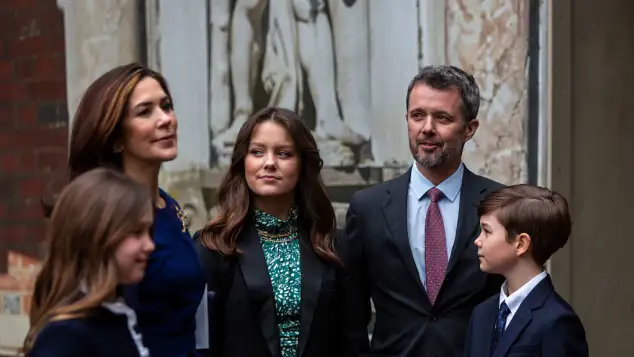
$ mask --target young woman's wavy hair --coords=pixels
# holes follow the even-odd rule
[[[70,140],[68,162],[68,183],[83,173],[98,167],[108,167],[122,170],[122,154],[115,149],[115,145],[123,136],[122,124],[128,112],[129,100],[138,83],[148,77],[156,80],[171,100],[171,96],[167,83],[162,75],[138,63],[132,63],[116,67],[103,74],[88,87],[81,99],[73,119]],[[42,200],[45,216],[50,217],[55,198]]]
[[[309,233],[310,243],[318,255],[324,259],[341,263],[335,251],[334,244],[336,225],[336,216],[320,174],[323,164],[315,139],[298,115],[291,110],[273,107],[268,107],[252,115],[242,126],[237,136],[231,159],[231,164],[218,189],[218,201],[219,214],[201,230],[201,242],[206,247],[226,255],[239,253],[236,247],[238,237],[251,211],[252,193],[248,187],[245,175],[245,160],[253,132],[258,124],[268,121],[274,122],[285,128],[292,139],[299,156],[300,174],[295,191],[295,201],[299,211],[299,223],[302,229]]]
[[[116,170],[105,168],[97,168],[79,176],[64,188],[57,201],[50,220],[47,235],[48,250],[40,272],[36,279],[29,316],[30,328],[24,343],[24,352],[28,354],[28,350],[44,325],[49,322],[85,316],[107,299],[115,297],[118,283],[118,271],[115,259],[115,250],[128,235],[138,231],[145,217],[152,209],[152,196],[148,188]]]

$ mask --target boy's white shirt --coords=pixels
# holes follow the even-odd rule
[[[542,280],[548,276],[548,272],[542,271],[541,273],[534,277],[513,293],[507,296],[507,282],[505,281],[502,285],[500,294],[499,299],[498,307],[503,303],[501,302],[506,302],[506,304],[510,310],[510,314],[508,316],[506,320],[506,324],[505,329],[508,327],[513,317],[519,308],[521,304],[528,295]]]

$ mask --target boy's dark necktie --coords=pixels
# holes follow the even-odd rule
[[[448,261],[447,254],[446,240],[443,219],[437,202],[443,197],[443,193],[439,189],[434,187],[426,193],[431,201],[426,215],[425,224],[425,274],[427,294],[433,306],[435,302],[445,276]]]
[[[507,318],[511,311],[505,302],[502,302],[499,308],[496,319],[494,329],[494,334],[491,342],[491,346],[490,353],[493,354],[505,329]]]

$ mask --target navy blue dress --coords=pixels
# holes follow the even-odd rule
[[[86,317],[50,322],[38,333],[28,355],[30,357],[138,357],[148,357],[148,352],[141,340],[141,336],[136,332],[134,312],[122,303],[115,303],[97,308]]]
[[[143,337],[143,342],[149,349],[152,357],[180,357],[195,355],[195,315],[202,298],[206,282],[205,276],[181,209],[177,202],[161,189],[160,194],[166,204],[165,208],[155,210],[154,233],[154,240],[156,247],[150,258],[143,281],[125,295],[127,299],[133,299],[130,303],[135,309],[139,322],[139,329]]]

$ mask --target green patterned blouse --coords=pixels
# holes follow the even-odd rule
[[[269,214],[259,210],[255,211],[256,226],[266,261],[274,293],[280,338],[280,348],[282,357],[296,357],[299,339],[300,321],[301,281],[300,258],[300,251],[297,221],[297,210],[295,206],[290,211],[288,220],[281,220]]]

